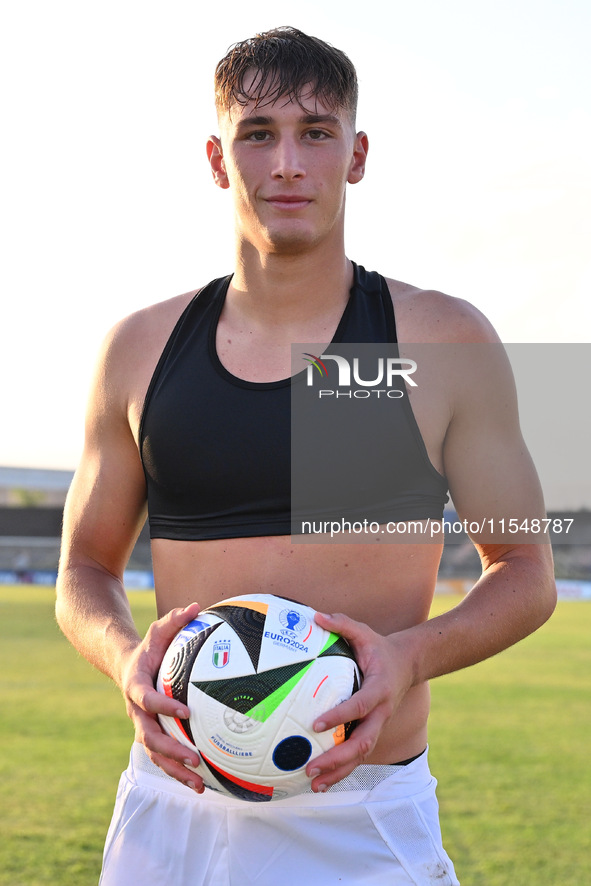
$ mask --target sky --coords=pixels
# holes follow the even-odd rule
[[[351,258],[386,275],[466,298],[483,310],[506,342],[584,343],[589,341],[591,280],[591,53],[591,5],[585,0],[391,0],[386,7],[382,0],[247,4],[230,0],[219,6],[179,0],[168,3],[128,0],[92,2],[21,0],[0,12],[0,72],[3,81],[0,224],[4,257],[0,273],[0,464],[74,469],[81,450],[85,402],[97,350],[107,330],[121,317],[148,304],[193,289],[233,269],[232,220],[229,195],[213,185],[205,154],[206,137],[217,130],[212,98],[213,69],[230,44],[267,28],[288,23],[323,38],[349,53],[361,80],[358,126],[369,134],[370,148],[366,178],[348,193],[347,253]],[[566,394],[573,404],[586,393],[578,382]]]

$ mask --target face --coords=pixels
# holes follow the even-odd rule
[[[223,113],[220,118],[221,138],[211,136],[207,148],[214,179],[219,187],[232,189],[239,237],[262,252],[289,253],[301,252],[331,237],[342,237],[346,184],[359,182],[363,176],[368,145],[365,133],[356,134],[347,110],[330,108],[311,95],[301,103],[280,98],[275,103],[256,107],[254,101],[244,105],[234,104],[228,113]]]

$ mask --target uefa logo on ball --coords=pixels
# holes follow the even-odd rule
[[[298,635],[303,633],[308,623],[307,618],[294,609],[283,609],[279,614],[279,620],[283,626],[282,634],[290,637],[296,639]]]

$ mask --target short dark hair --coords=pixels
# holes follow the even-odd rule
[[[233,45],[215,69],[215,100],[217,111],[229,111],[233,103],[244,104],[254,99],[256,106],[273,103],[282,96],[300,103],[309,95],[306,88],[312,86],[312,96],[320,99],[333,109],[345,108],[354,122],[357,107],[358,85],[355,68],[345,53],[318,38],[310,36],[295,28],[285,26],[268,31]],[[253,70],[257,73],[246,91],[245,86],[245,75]]]

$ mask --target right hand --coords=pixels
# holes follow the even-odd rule
[[[128,714],[134,724],[136,740],[144,745],[150,759],[166,773],[199,793],[204,792],[203,780],[186,766],[198,767],[200,761],[199,755],[165,733],[159,723],[157,715],[162,714],[172,717],[188,718],[190,712],[186,706],[156,690],[155,681],[166,650],[177,633],[199,613],[199,605],[194,603],[185,608],[173,610],[150,626],[143,640],[130,652],[122,667],[121,688],[126,702]]]

